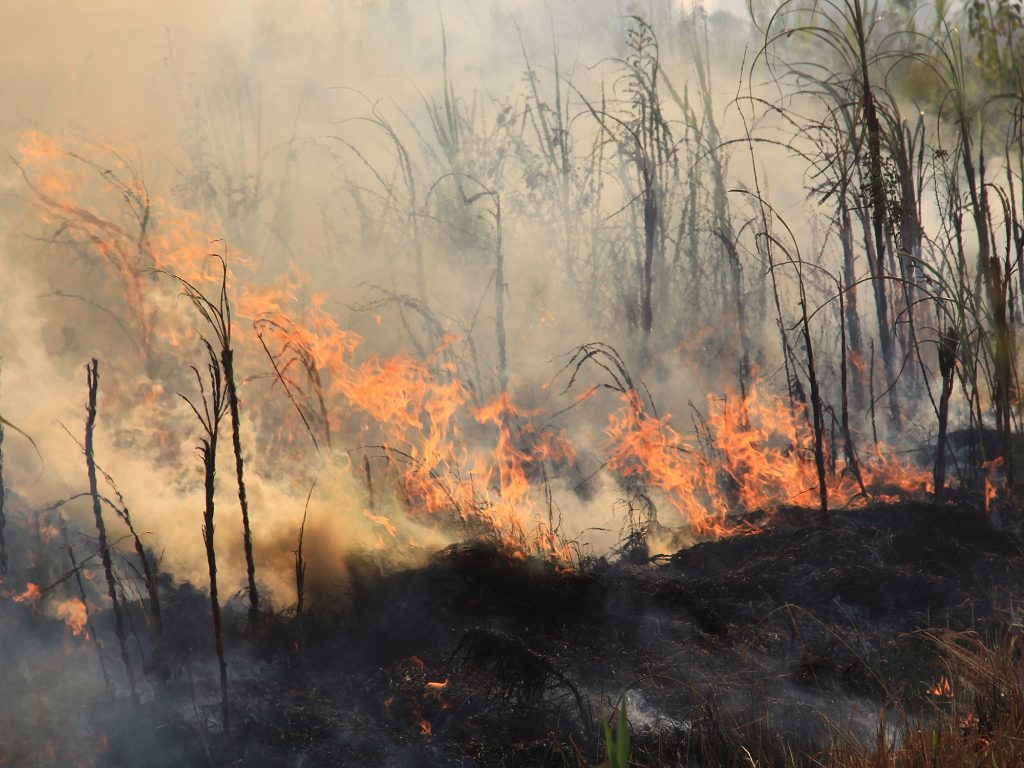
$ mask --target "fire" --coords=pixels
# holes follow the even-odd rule
[[[419,716],[418,725],[420,729],[421,735],[428,736],[432,736],[433,734],[432,724],[427,720],[420,715]]]
[[[425,690],[432,695],[437,695],[449,685],[447,676],[444,681],[438,682],[427,682],[425,685]]]
[[[395,538],[396,534],[396,528],[389,518],[379,515],[375,515],[368,510],[364,510],[363,515],[372,522],[384,528],[391,538]]]
[[[980,729],[980,721],[976,713],[971,712],[961,719],[959,724],[961,729],[965,731],[976,731]]]
[[[12,598],[14,602],[21,603],[29,602],[34,603],[38,601],[42,596],[42,592],[39,586],[35,583],[29,582],[24,592],[16,595]]]
[[[952,698],[953,695],[952,686],[948,678],[943,675],[939,679],[934,685],[927,689],[926,693],[930,696],[935,697],[948,698]]]
[[[303,456],[311,441],[346,471],[357,471],[349,452],[363,451],[385,460],[381,482],[366,480],[370,494],[389,493],[388,504],[367,503],[364,516],[381,530],[373,532],[379,543],[411,539],[401,517],[418,525],[484,536],[515,558],[540,556],[566,567],[574,553],[554,528],[548,478],[551,467],[573,465],[577,453],[565,432],[544,425],[543,413],[522,408],[508,391],[487,400],[460,375],[460,350],[469,349],[469,341],[440,331],[433,350],[419,359],[406,354],[386,356],[366,351],[363,336],[345,327],[327,310],[328,299],[297,266],[267,280],[257,280],[257,265],[246,254],[233,252],[225,272],[209,252],[214,238],[197,216],[151,194],[117,149],[77,145],[31,131],[22,136],[19,161],[41,217],[91,246],[118,284],[145,362],[168,356],[187,372],[194,351],[197,317],[181,310],[180,285],[153,270],[170,272],[215,297],[223,277],[237,328],[233,338],[237,358],[271,372],[274,384],[265,400],[249,411],[265,434],[274,434],[275,448]],[[726,514],[784,503],[813,503],[816,485],[812,439],[802,407],[753,387],[744,398],[708,399],[707,433],[713,445],[676,432],[669,415],[646,414],[636,391],[625,394],[604,431],[610,470],[641,478],[679,511],[682,521],[702,536],[737,533]],[[154,449],[175,448],[171,385],[122,383],[119,400],[141,410],[152,427]],[[865,487],[926,488],[929,474],[903,465],[881,447],[860,468]],[[864,495],[862,485],[847,470],[830,478],[829,493],[837,505],[852,503]],[[80,202],[99,194],[119,215]],[[111,162],[107,169],[86,158],[101,151]],[[577,404],[593,397],[600,389],[594,385],[578,396]]]
[[[53,605],[53,610],[57,617],[63,619],[74,636],[81,636],[85,628],[88,620],[88,616],[86,606],[80,598],[74,597],[67,600],[59,601]]]
[[[449,684],[447,676],[442,682],[433,682],[429,681],[425,683],[425,691],[423,695],[425,700],[434,700],[444,709],[448,708],[448,703],[444,700],[443,695]]]
[[[325,298],[313,293],[310,303],[296,311],[287,308],[304,290],[304,278],[294,272],[264,292],[252,288],[245,293],[239,312],[251,314],[280,369],[305,371],[305,382],[292,377],[292,387],[312,389],[317,403],[319,425],[326,439],[342,426],[365,435],[376,434],[397,480],[407,516],[436,524],[455,522],[484,527],[513,557],[536,553],[561,561],[569,556],[540,518],[533,498],[537,491],[532,475],[539,475],[544,462],[573,462],[575,453],[563,434],[537,428],[534,415],[520,410],[506,392],[480,408],[470,405],[471,397],[447,352],[460,340],[446,335],[427,359],[421,362],[402,354],[387,358],[371,354],[361,361],[355,359],[364,339],[340,327],[324,310]],[[462,433],[470,417],[479,425],[495,429],[494,449],[487,451],[470,449]],[[366,513],[367,518],[383,526],[393,536],[394,524],[384,526],[382,514]]]
[[[610,456],[609,467],[628,475],[639,475],[650,485],[660,490],[698,535],[729,535],[741,530],[726,523],[726,515],[733,511],[764,509],[787,503],[813,503],[818,481],[813,456],[813,436],[803,416],[803,408],[774,395],[762,395],[756,384],[745,398],[708,399],[707,440],[703,445],[696,437],[686,438],[673,428],[670,413],[657,417],[646,413],[639,395],[634,390],[622,395],[623,405],[610,416],[606,434]],[[881,446],[860,469],[866,488],[893,486],[910,491],[926,489],[929,482],[928,472],[903,465]],[[846,472],[830,478],[829,495],[838,506],[853,503],[864,495],[852,473]]]
[[[982,462],[981,467],[984,473],[984,510],[986,514],[990,512],[991,505],[1005,485],[1005,479],[999,480],[995,479],[995,471],[1004,464],[1004,457],[999,456],[994,459]]]

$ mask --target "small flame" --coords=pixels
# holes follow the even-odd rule
[[[384,516],[372,514],[369,510],[364,510],[363,515],[372,522],[384,528],[391,538],[395,538],[397,529],[390,519]]]
[[[998,480],[995,479],[995,471],[1004,464],[1004,456],[998,456],[996,458],[982,462],[981,468],[984,472],[984,510],[987,515],[990,511],[992,502],[996,499],[1005,486],[1005,478]]]
[[[435,701],[444,709],[448,709],[448,703],[444,700],[443,695],[449,684],[449,679],[446,677],[442,682],[435,682],[429,681],[425,683],[425,691],[422,697],[426,700],[431,700]]]
[[[33,603],[39,600],[42,595],[42,592],[39,586],[35,583],[29,582],[25,591],[13,597],[13,601],[19,603],[31,602]]]
[[[927,694],[934,697],[948,698],[952,698],[953,695],[952,686],[948,678],[943,675],[939,679],[933,686],[927,689]]]
[[[86,606],[80,598],[73,597],[67,600],[57,602],[53,607],[53,609],[57,617],[63,619],[74,636],[81,636],[87,624],[88,616]]]

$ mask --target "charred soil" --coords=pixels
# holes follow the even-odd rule
[[[51,692],[52,710],[29,736],[5,739],[3,756],[18,764],[100,765],[210,765],[555,766],[598,765],[603,757],[599,721],[624,704],[629,718],[633,759],[636,765],[733,765],[751,755],[761,766],[819,754],[842,737],[871,742],[884,712],[924,718],[940,715],[948,699],[931,691],[945,672],[943,656],[922,630],[947,628],[993,638],[1017,621],[1014,598],[1024,587],[1024,550],[1019,539],[968,506],[905,503],[838,511],[825,521],[815,509],[787,508],[776,511],[758,534],[711,541],[643,562],[592,560],[571,572],[542,561],[511,559],[483,543],[452,546],[418,569],[387,573],[370,556],[350,566],[351,580],[336,591],[313,594],[299,634],[294,615],[264,613],[257,628],[248,628],[244,600],[230,602],[226,615],[233,730],[227,739],[218,726],[219,703],[202,596],[190,588],[164,584],[168,669],[166,680],[153,682],[136,709],[126,695],[78,690],[72,682]],[[0,618],[12,637],[31,630],[38,649],[72,644],[57,624],[25,604],[6,603]],[[9,695],[31,697],[29,684],[58,686],[59,668],[48,684],[22,666],[4,671]],[[88,726],[58,728],[62,711],[89,712]],[[107,635],[101,614],[96,632]]]

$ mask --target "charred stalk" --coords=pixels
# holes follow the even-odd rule
[[[938,346],[938,356],[942,385],[939,402],[938,425],[938,436],[933,478],[935,499],[938,504],[943,501],[946,469],[946,459],[945,454],[948,417],[948,407],[955,380],[956,360],[959,343],[959,336],[954,328],[948,328],[940,338]]]
[[[841,350],[840,361],[841,393],[841,425],[843,436],[847,467],[857,481],[862,493],[866,491],[856,455],[855,447],[849,422],[848,385],[848,350],[847,345],[846,310],[843,285],[841,280],[838,285]]]
[[[305,579],[307,564],[303,554],[304,534],[308,513],[309,502],[316,485],[315,481],[307,497],[302,520],[300,526],[295,554],[295,575],[297,599],[296,608],[296,617],[297,633],[296,648],[302,650],[304,643]]]
[[[166,678],[167,672],[164,655],[163,640],[163,625],[157,574],[133,525],[129,511],[115,485],[114,488],[121,507],[115,509],[128,528],[133,540],[135,551],[140,563],[149,602],[150,630],[153,644],[153,653],[152,666],[158,678],[162,680]],[[113,485],[112,480],[107,476],[108,481]]]
[[[233,351],[227,344],[221,348],[221,363],[223,368],[226,396],[231,418],[232,445],[234,454],[237,486],[243,525],[243,535],[248,583],[250,625],[255,626],[259,613],[259,595],[255,578],[255,568],[249,514],[249,510],[244,477],[244,465],[240,437],[239,403],[233,365]]]
[[[815,369],[813,349],[810,333],[806,296],[804,292],[804,285],[802,277],[798,278],[802,317],[802,332],[805,344],[813,421],[814,454],[819,490],[820,511],[827,521],[828,505],[828,492],[825,471],[823,411],[818,381]]]
[[[860,362],[860,366],[854,365],[853,390],[853,406],[859,410],[863,404],[863,342],[857,306],[857,296],[855,258],[853,243],[852,223],[845,184],[839,193],[840,221],[840,237],[843,255],[843,277],[846,287],[840,295],[844,308],[844,338],[848,338],[849,351]],[[846,365],[848,357],[844,351],[843,364]]]
[[[222,403],[231,415],[232,446],[235,462],[237,489],[243,525],[243,539],[248,581],[249,611],[250,626],[255,627],[259,611],[259,595],[255,578],[255,569],[248,503],[244,475],[244,463],[240,438],[239,401],[234,370],[234,351],[231,344],[232,326],[231,309],[227,291],[227,263],[224,258],[215,255],[220,262],[221,270],[220,288],[215,302],[209,298],[193,284],[177,275],[167,273],[178,282],[186,296],[211,328],[220,348],[220,363],[224,378],[218,380],[218,386],[222,388]]]
[[[505,278],[505,267],[502,240],[502,217],[500,192],[486,188],[468,197],[462,192],[464,204],[471,205],[483,197],[491,197],[494,202],[493,216],[495,224],[495,274],[494,278],[495,328],[498,350],[497,372],[500,392],[507,392],[508,380],[505,317],[505,293],[507,289]],[[466,176],[482,186],[476,179]]]
[[[375,499],[371,467],[368,456],[364,454],[363,461],[363,467],[364,477],[367,489],[367,503],[368,509],[372,512],[375,508]]]
[[[127,645],[122,607],[117,594],[117,589],[102,511],[101,500],[98,490],[96,462],[94,456],[94,432],[97,409],[98,371],[98,361],[94,358],[87,367],[87,382],[88,396],[84,451],[86,460],[89,485],[102,562],[115,623],[115,630],[123,663],[125,667],[133,702],[138,703],[138,695],[135,685],[134,671]]]
[[[204,472],[204,488],[203,539],[207,558],[210,588],[210,601],[215,645],[218,661],[221,693],[222,721],[225,734],[230,734],[230,711],[228,691],[227,665],[225,658],[222,621],[218,590],[215,539],[215,501],[216,453],[221,421],[227,408],[225,400],[220,367],[212,347],[206,342],[206,347],[209,359],[206,371],[210,387],[208,396],[199,370],[193,366],[200,394],[198,404],[181,395],[191,408],[199,421],[202,432],[198,449]]]
[[[994,374],[993,399],[996,405],[997,426],[1002,439],[1002,451],[1008,487],[1013,487],[1015,479],[1012,445],[1012,400],[1013,382],[1011,336],[1007,315],[1007,284],[1003,277],[1000,259],[992,253],[990,241],[990,215],[987,185],[985,179],[985,162],[984,147],[979,152],[979,160],[976,168],[972,154],[973,146],[968,119],[964,116],[961,120],[961,156],[968,187],[971,210],[977,234],[979,276],[984,285],[994,328],[994,349],[993,354]]]

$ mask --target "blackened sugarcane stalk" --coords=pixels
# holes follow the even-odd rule
[[[233,350],[226,343],[221,349],[221,363],[223,367],[227,401],[231,418],[232,442],[235,464],[238,494],[242,517],[244,548],[246,562],[250,608],[249,613],[250,626],[255,627],[259,612],[259,595],[255,577],[255,569],[248,503],[244,475],[244,464],[240,439],[239,404],[233,366]]]
[[[204,469],[204,490],[203,537],[207,558],[209,576],[211,609],[215,646],[219,665],[223,728],[226,735],[230,735],[230,711],[228,689],[227,666],[225,658],[222,621],[219,599],[215,542],[215,492],[217,445],[221,421],[226,411],[222,376],[218,361],[211,345],[206,341],[206,348],[208,356],[207,373],[210,384],[210,392],[208,397],[198,368],[193,367],[200,394],[198,404],[183,395],[179,395],[191,407],[199,422],[203,432],[198,449]]]
[[[841,422],[847,466],[855,478],[862,493],[866,491],[856,455],[855,447],[849,422],[848,372],[847,319],[844,287],[841,279],[838,284],[840,329],[841,333]]]
[[[94,455],[94,432],[97,409],[98,375],[98,361],[94,358],[87,367],[87,384],[88,396],[84,451],[86,460],[89,486],[103,567],[114,617],[115,629],[121,655],[127,674],[132,701],[138,703],[133,666],[128,652],[125,634],[124,619],[117,589],[98,489],[96,465]]]
[[[150,630],[153,646],[152,667],[159,679],[166,680],[167,671],[163,645],[163,626],[157,576],[143,545],[140,537],[135,529],[127,506],[115,486],[115,491],[121,504],[118,513],[128,528],[133,540],[136,554],[140,561],[144,580],[149,600]],[[112,479],[108,478],[113,486]]]
[[[214,538],[215,530],[215,505],[214,498],[216,463],[216,444],[217,436],[216,432],[208,439],[204,439],[200,451],[204,467],[205,506],[204,513],[203,536],[207,556],[210,588],[211,611],[214,631],[215,646],[218,660],[222,705],[222,721],[225,734],[230,734],[230,712],[227,673],[223,637],[223,630],[218,588],[216,555]]]
[[[935,501],[940,504],[943,500],[946,469],[946,459],[945,454],[948,419],[948,407],[954,384],[957,349],[959,345],[959,337],[955,328],[948,328],[941,336],[938,346],[938,355],[942,386],[939,403],[938,424],[938,439],[933,479]]]
[[[309,502],[316,485],[315,480],[308,494],[300,527],[295,555],[295,571],[297,598],[296,609],[296,618],[297,630],[296,649],[300,651],[304,648],[304,620],[305,598],[305,580],[307,564],[303,554],[304,534],[308,513]]]
[[[198,288],[188,281],[172,273],[166,273],[175,279],[183,289],[185,295],[212,329],[220,350],[220,364],[224,375],[217,375],[219,405],[231,411],[232,439],[238,494],[242,516],[244,549],[246,561],[250,607],[249,614],[250,626],[254,627],[258,618],[259,608],[259,595],[255,578],[255,569],[248,503],[244,475],[244,461],[241,447],[239,405],[234,368],[233,349],[231,345],[232,326],[230,302],[227,289],[228,269],[226,260],[215,254],[221,265],[220,289],[216,301],[211,300]],[[213,355],[212,346],[208,345],[208,351]]]
[[[814,447],[814,455],[819,489],[820,510],[824,520],[828,521],[828,493],[825,473],[823,416],[821,399],[815,367],[806,298],[802,276],[799,276],[800,303],[802,315],[802,332],[805,344],[813,421]]]

